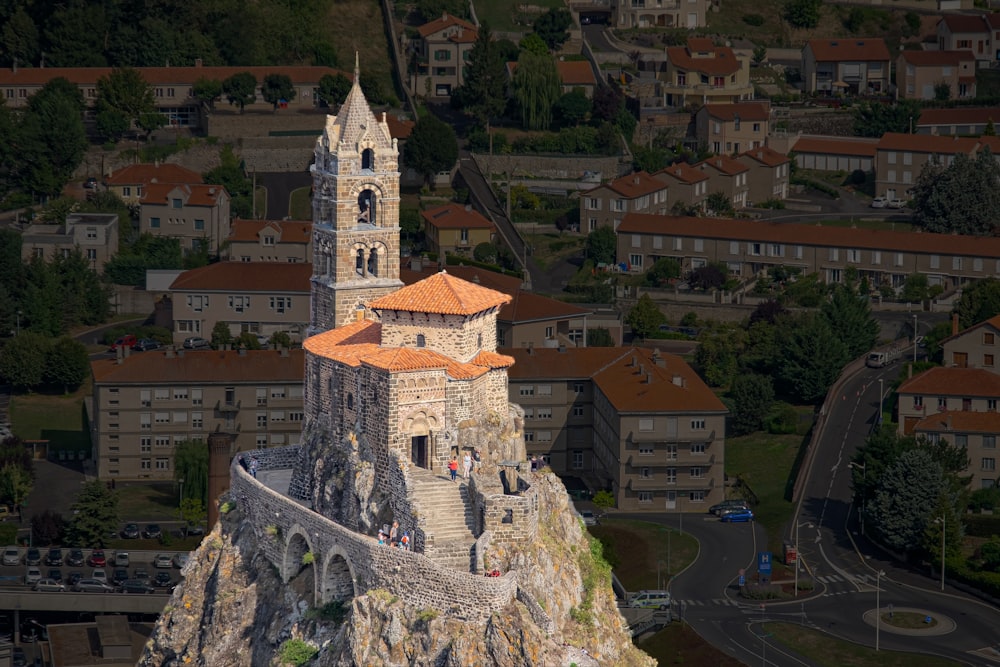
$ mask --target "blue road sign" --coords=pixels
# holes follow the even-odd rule
[[[740,575],[738,581],[738,585],[741,587],[745,586],[746,582],[746,580],[745,575]]]
[[[771,552],[765,552],[758,552],[757,565],[759,574],[764,575],[770,575],[772,571],[772,556]]]

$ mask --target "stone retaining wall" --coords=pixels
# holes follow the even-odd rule
[[[318,606],[333,600],[362,594],[375,589],[385,590],[416,609],[434,609],[447,615],[469,620],[482,620],[506,607],[514,598],[518,589],[516,573],[508,573],[499,579],[461,573],[438,565],[422,554],[381,546],[374,538],[356,533],[320,515],[303,505],[266,487],[251,476],[241,464],[256,456],[259,470],[291,468],[298,459],[299,446],[245,452],[234,460],[231,469],[231,494],[257,535],[263,553],[276,567],[286,584],[301,570],[305,552],[311,553],[315,577],[314,605]]]
[[[602,156],[574,156],[570,157],[525,155],[492,155],[474,154],[473,157],[482,174],[489,180],[490,176],[504,173],[527,174],[535,178],[567,180],[582,180],[589,173],[600,172],[602,180],[611,180],[632,171],[631,161],[625,162],[622,158]]]

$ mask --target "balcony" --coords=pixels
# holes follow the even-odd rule
[[[236,402],[219,400],[216,404],[215,408],[216,412],[225,414],[228,413],[235,413],[240,411],[241,407],[241,400],[234,401]]]

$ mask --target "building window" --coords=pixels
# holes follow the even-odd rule
[[[644,504],[648,504],[652,503],[653,499],[653,493],[649,491],[639,491],[638,494],[638,502]]]
[[[573,450],[571,458],[571,467],[574,469],[582,469],[584,465],[584,455],[582,450]]]
[[[995,333],[985,332],[983,335],[983,344],[986,345],[991,345],[991,346],[995,344]]]
[[[291,309],[292,305],[291,297],[270,297],[270,308],[278,313],[284,313],[286,308]]]
[[[537,431],[537,441],[542,442],[550,442],[552,438],[551,435],[551,431]]]
[[[166,424],[170,423],[170,414],[167,412],[157,412],[154,416],[154,422],[157,424]]]
[[[267,406],[267,387],[257,387],[256,390],[256,406]]]
[[[828,259],[831,261],[839,261],[839,248],[830,248],[828,251]]]
[[[982,460],[982,471],[991,471],[995,470],[995,458],[991,457],[983,457]]]
[[[955,447],[966,448],[968,447],[968,438],[967,434],[955,434]]]
[[[288,422],[302,422],[304,418],[304,412],[288,412]]]
[[[937,406],[938,410],[947,410],[947,397],[938,397],[937,402]]]
[[[698,479],[703,478],[703,468],[696,466],[690,468],[690,478],[694,479]]]
[[[198,406],[202,405],[202,389],[191,389],[191,397],[192,405]]]
[[[140,430],[151,430],[151,413],[140,413]]]
[[[705,502],[705,492],[702,490],[694,490],[689,493],[689,500],[692,502]]]
[[[545,337],[547,338],[551,338],[553,337],[554,329],[552,326],[549,326],[545,327]]]
[[[171,443],[170,436],[157,436],[155,439],[155,446],[159,448],[162,447],[169,447]]]
[[[861,251],[857,249],[847,249],[847,261],[851,263],[861,263]]]
[[[665,450],[666,448],[666,460],[676,460],[678,456],[676,444],[667,444]]]
[[[691,455],[704,455],[706,452],[706,447],[704,443],[692,443],[690,449]]]
[[[676,468],[668,468],[666,471],[666,484],[671,485],[676,484],[677,478],[677,473]]]
[[[172,414],[172,423],[187,423],[188,420],[186,411],[174,411]]]
[[[86,256],[88,261],[95,261],[97,258],[97,250],[89,247],[86,251]]]
[[[169,470],[169,459],[165,458],[156,458],[156,470],[161,471]]]
[[[171,202],[172,208],[177,209],[181,209],[183,205],[182,199],[178,198],[172,198]]]
[[[574,383],[573,386],[573,391],[578,394],[583,393],[584,391],[584,384],[582,383]]]
[[[158,217],[151,217],[150,220],[150,227],[156,229],[160,228],[160,218]]]
[[[256,422],[257,428],[266,428],[267,422],[267,412],[256,412]]]
[[[271,411],[270,416],[270,421],[275,422],[285,422],[285,411]]]
[[[152,438],[148,436],[144,436],[140,438],[140,453],[147,453],[151,451],[152,447]]]
[[[194,231],[205,231],[205,221],[202,219],[194,219]]]
[[[534,409],[532,408],[525,408],[523,409],[524,415],[526,420],[530,420],[534,419]]]
[[[534,432],[530,431],[525,431],[524,436],[525,441],[526,443],[530,442],[534,442]]]
[[[151,470],[151,459],[147,458],[142,458],[140,461],[140,469],[146,471]]]
[[[652,456],[654,453],[654,448],[648,445],[639,448],[638,452],[640,456]]]
[[[545,408],[538,408],[537,413],[537,418],[541,420],[551,420],[552,416],[552,409],[549,407]]]
[[[584,416],[584,410],[583,406],[573,406],[572,411],[572,416],[576,417],[580,417]]]
[[[690,423],[691,425],[691,430],[705,430],[705,419],[692,419]]]
[[[914,408],[918,409],[922,409],[923,405],[923,396],[913,396],[913,404]]]
[[[639,421],[639,431],[644,432],[650,432],[654,430],[654,418],[640,418]]]
[[[629,254],[629,263],[632,270],[641,270],[643,266],[643,256],[640,254]]]
[[[934,269],[940,268],[940,255],[930,255],[930,267]]]
[[[286,389],[282,386],[277,387],[271,387],[270,392],[270,399],[286,399]]]
[[[199,412],[191,412],[191,427],[194,428],[199,429],[203,427],[203,413]]]
[[[538,389],[538,396],[551,396],[551,385],[539,385],[537,389]]]
[[[257,433],[255,439],[255,443],[258,448],[265,448],[267,445],[267,434]]]
[[[989,368],[994,366],[994,354],[984,354],[983,366]]]
[[[963,257],[952,257],[952,270],[963,270]]]
[[[651,468],[647,467],[640,468],[640,478],[645,479],[651,479],[652,475]]]
[[[729,247],[729,255],[739,255],[739,241],[731,241]]]
[[[996,411],[997,409],[997,399],[987,399],[987,410],[990,411]]]
[[[984,435],[982,438],[982,448],[996,448],[996,435]]]
[[[535,389],[533,385],[522,385],[519,389],[519,395],[523,397],[530,396],[534,396],[535,393]]]

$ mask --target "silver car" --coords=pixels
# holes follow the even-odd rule
[[[38,592],[62,592],[66,591],[66,586],[54,579],[44,578],[37,581],[34,586],[34,590]]]
[[[15,566],[20,564],[20,551],[18,547],[14,546],[9,546],[4,549],[2,559],[3,566]]]
[[[27,585],[32,585],[38,582],[42,577],[41,572],[39,568],[35,566],[28,566],[26,570],[25,578],[24,583]]]
[[[101,581],[94,579],[82,579],[74,585],[74,590],[78,592],[95,593],[106,593],[113,592],[114,588]]]

